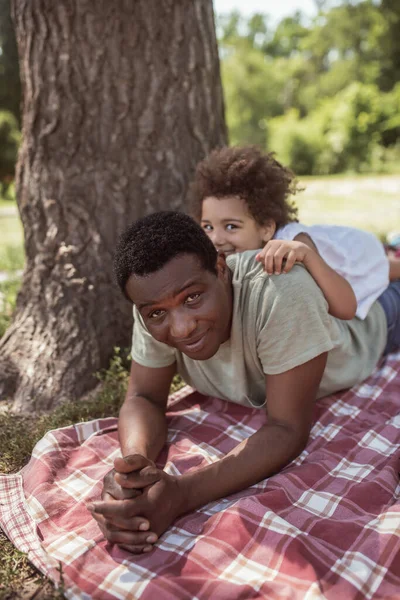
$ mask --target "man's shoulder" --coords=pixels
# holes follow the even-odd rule
[[[296,263],[289,273],[269,276],[264,270],[263,264],[255,260],[259,250],[254,251],[248,251],[232,255],[227,258],[227,263],[232,272],[232,281],[234,286],[250,286],[257,289],[257,293],[261,293],[262,289],[265,293],[282,295],[285,294],[298,293],[304,290],[308,293],[315,292],[322,295],[322,293],[312,277],[302,265]]]
[[[255,259],[260,250],[251,250],[233,254],[227,257],[227,264],[232,273],[232,280],[233,284],[240,284],[245,280],[251,280],[263,273],[262,265]]]

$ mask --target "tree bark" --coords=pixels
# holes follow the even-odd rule
[[[13,323],[0,342],[0,397],[14,396],[14,410],[47,409],[64,400],[79,397],[96,384],[94,373],[107,365],[115,346],[129,346],[131,331],[131,309],[114,284],[111,259],[118,235],[128,223],[145,214],[162,209],[184,209],[188,184],[197,162],[214,147],[226,143],[223,101],[211,0],[26,0],[14,0],[13,9],[23,88],[23,139],[17,170],[17,198],[25,236],[26,266]]]

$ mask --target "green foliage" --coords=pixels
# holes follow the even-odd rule
[[[265,139],[264,122],[267,105],[269,113],[273,115],[278,114],[279,98],[282,93],[283,84],[282,79],[272,66],[258,50],[238,47],[232,55],[226,58],[222,65],[222,75],[224,79],[224,90],[227,107],[227,122],[229,129],[231,143],[256,143],[262,145]]]
[[[19,290],[21,282],[19,277],[13,277],[5,281],[0,283],[0,338],[2,337],[11,323],[12,317],[15,307],[17,294]]]
[[[21,284],[21,274],[20,272],[23,267],[24,261],[24,257],[23,248],[19,246],[6,246],[0,248],[0,276],[5,277],[4,281],[0,280],[0,339],[10,324],[15,307],[17,294]]]
[[[0,246],[0,272],[5,271],[12,275],[23,268],[25,259],[24,252],[22,246],[12,245],[5,246]]]
[[[358,172],[374,169],[380,171],[385,170],[384,133],[397,128],[399,124],[394,100],[388,98],[374,85],[365,85],[355,81],[333,98],[321,101],[315,110],[311,112],[303,119],[299,119],[299,113],[293,110],[281,117],[270,120],[268,124],[269,147],[277,152],[278,158],[288,165],[299,175],[310,174],[329,174],[347,171]]]
[[[11,18],[11,0],[0,0],[0,46],[1,50],[0,55],[0,110],[6,110],[11,112],[18,121],[20,120],[20,112],[21,90],[19,71],[18,54],[13,24]]]
[[[336,173],[346,171],[385,170],[400,138],[399,105],[398,65],[400,58],[400,46],[398,32],[393,25],[400,24],[400,3],[396,8],[390,0],[362,0],[356,3],[344,2],[332,7],[331,3],[320,2],[321,10],[313,22],[306,22],[300,13],[285,19],[272,28],[267,16],[259,14],[247,19],[236,12],[219,19],[218,27],[228,127],[232,144],[255,143],[277,152],[282,161],[291,165],[298,174]]]
[[[20,139],[20,134],[17,121],[14,115],[6,111],[0,111],[0,183],[7,187],[4,189],[5,193],[14,176],[15,166],[17,158],[18,150]]]

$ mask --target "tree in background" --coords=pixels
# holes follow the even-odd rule
[[[129,222],[146,213],[165,208],[180,209],[184,207],[187,185],[197,162],[214,147],[226,143],[222,93],[211,0],[188,2],[184,0],[138,0],[134,2],[69,0],[34,2],[30,0],[13,0],[13,10],[23,87],[23,137],[17,172],[17,199],[25,236],[26,265],[13,323],[0,342],[0,380],[2,398],[14,395],[14,409],[48,408],[65,399],[80,396],[95,384],[94,373],[107,365],[115,345],[129,346],[131,331],[130,309],[113,282],[112,256],[118,235]]]
[[[386,91],[391,90],[400,80],[400,3],[395,0],[381,0],[380,10],[386,23],[386,28],[384,33],[381,37],[379,41],[382,48],[383,58],[380,70],[379,79],[380,88]]]
[[[281,20],[276,26],[272,26],[267,16],[258,14],[246,19],[237,12],[219,18],[219,35],[229,131],[232,143],[257,143],[271,150],[278,150],[278,156],[300,174],[316,174],[335,173],[344,170],[383,170],[388,160],[394,163],[400,138],[396,84],[399,80],[400,56],[399,26],[400,22],[400,3],[391,0],[332,3],[321,0],[317,17],[310,22],[299,13]],[[347,100],[350,104],[347,109],[343,108]]]

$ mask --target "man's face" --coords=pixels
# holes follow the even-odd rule
[[[131,276],[126,287],[127,294],[137,307],[150,334],[157,340],[175,348],[195,360],[205,360],[213,356],[230,335],[232,308],[232,290],[230,273],[223,256],[219,256],[217,264],[218,276],[203,268],[195,255],[185,254],[171,260],[160,270],[145,277]]]

